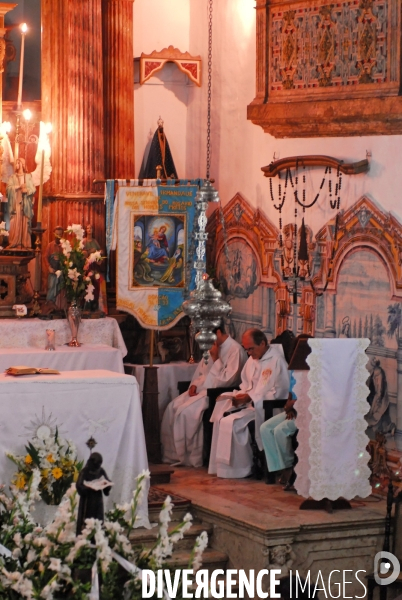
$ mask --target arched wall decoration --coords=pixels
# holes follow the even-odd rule
[[[208,222],[207,229],[208,233],[207,250],[209,264],[216,266],[219,256],[224,257],[224,243],[236,239],[244,239],[255,254],[258,262],[259,281],[258,285],[266,288],[274,305],[274,324],[271,317],[268,319],[273,336],[288,328],[293,328],[293,319],[299,319],[297,330],[314,336],[317,326],[319,335],[335,335],[334,325],[331,313],[335,311],[338,278],[343,263],[350,254],[365,249],[372,251],[379,257],[387,271],[393,300],[402,301],[402,224],[391,214],[384,211],[375,203],[366,197],[362,197],[348,210],[340,212],[338,218],[338,231],[335,230],[335,219],[329,220],[318,232],[314,239],[311,230],[307,231],[308,235],[310,262],[313,283],[318,296],[313,290],[308,280],[300,283],[297,314],[292,313],[294,309],[287,287],[287,282],[282,280],[280,253],[278,247],[278,229],[266,216],[262,210],[251,207],[241,194],[237,193],[223,209],[226,234],[223,230],[220,209],[215,210]],[[320,313],[325,322],[323,327],[317,325],[320,294],[325,287],[328,278],[328,284],[322,299],[325,314]],[[260,307],[262,312],[271,310],[265,305]],[[334,257],[332,263],[330,258],[335,247]]]
[[[173,62],[182,72],[188,76],[190,80],[198,86],[201,86],[201,56],[194,56],[187,52],[182,53],[179,49],[171,46],[160,51],[154,51],[148,55],[142,53],[140,59],[140,84],[142,85],[164,67],[166,63]]]
[[[241,194],[237,193],[222,209],[225,225],[225,233],[223,229],[220,210],[216,209],[208,220],[207,230],[208,234],[207,249],[208,263],[216,267],[218,258],[225,253],[225,243],[235,239],[244,239],[253,251],[259,264],[259,285],[267,290],[266,305],[261,306],[260,311],[263,315],[263,330],[273,337],[288,327],[288,320],[291,313],[290,299],[286,284],[282,282],[280,271],[280,258],[278,254],[278,230],[275,226],[260,209],[255,210],[244,198]],[[271,292],[266,288],[271,288]]]
[[[312,279],[315,286],[318,290],[325,285],[325,275],[329,266],[333,266],[328,281],[327,291],[336,293],[338,276],[342,263],[351,252],[365,248],[373,251],[380,257],[389,275],[391,289],[394,300],[402,300],[402,224],[390,213],[383,211],[372,201],[364,196],[349,209],[339,215],[337,239],[333,239],[334,228],[328,222],[316,235],[318,259],[315,263],[320,265]],[[336,247],[333,264],[329,265],[328,257],[334,243]]]
[[[241,194],[237,193],[222,209],[225,223],[226,235],[228,241],[234,237],[243,237],[253,249],[260,265],[261,273],[260,283],[273,286],[280,283],[280,274],[275,270],[274,257],[278,242],[278,230],[263,212],[250,206]],[[207,249],[209,263],[215,265],[225,241],[219,209],[216,209],[208,220],[207,229],[208,234]]]

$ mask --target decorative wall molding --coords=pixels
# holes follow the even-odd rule
[[[402,99],[400,95],[401,74],[401,13],[400,0],[342,0],[334,5],[322,0],[257,0],[257,86],[255,99],[248,107],[248,119],[276,137],[308,137],[362,135],[397,134],[402,133]]]
[[[274,315],[270,322],[273,334],[277,335],[285,329],[294,328],[294,319],[298,321],[297,330],[314,336],[317,328],[319,336],[336,337],[336,316],[338,281],[343,263],[352,254],[367,250],[376,254],[384,265],[390,285],[391,298],[384,299],[385,304],[389,300],[402,302],[402,223],[390,213],[385,211],[375,202],[364,196],[348,209],[339,213],[337,229],[335,225],[335,218],[329,220],[314,237],[310,227],[306,228],[312,287],[308,278],[298,282],[298,304],[293,304],[292,286],[282,276],[282,269],[287,260],[281,261],[281,253],[278,243],[279,231],[261,210],[252,208],[241,194],[237,193],[222,210],[225,223],[225,233],[222,226],[220,209],[216,209],[209,219],[207,227],[208,234],[207,249],[208,263],[216,269],[225,262],[225,240],[230,248],[240,248],[242,255],[248,251],[255,256],[257,276],[248,290],[245,282],[227,293],[236,299],[248,298],[256,287],[270,288]],[[227,271],[235,278],[236,270],[231,260]],[[261,307],[262,314],[269,312],[268,304]],[[241,248],[242,241],[246,243],[248,248]],[[242,259],[243,267],[248,260]],[[286,224],[284,229],[292,225]]]
[[[383,211],[375,202],[364,196],[349,209],[340,213],[337,236],[334,240],[334,224],[330,221],[316,234],[317,249],[320,259],[320,267],[313,277],[314,286],[319,290],[325,283],[324,278],[329,266],[327,257],[331,255],[333,243],[336,248],[327,290],[336,292],[338,278],[341,266],[346,257],[351,253],[364,249],[369,249],[379,256],[388,272],[392,295],[394,300],[402,300],[402,223],[391,213]]]
[[[225,225],[227,241],[237,238],[244,238],[253,250],[259,264],[260,284],[269,284],[273,286],[280,282],[280,275],[275,271],[274,262],[274,254],[277,247],[279,231],[262,211],[254,209],[244,198],[241,194],[237,193],[222,209]],[[220,215],[220,210],[216,209],[208,220],[207,229],[208,234],[207,247],[208,263],[216,265],[220,254],[224,251],[225,238]]]
[[[201,86],[201,57],[192,55],[188,52],[183,53],[178,49],[171,46],[160,51],[154,51],[148,55],[142,53],[140,59],[140,84],[143,84],[154,75],[163,68],[166,63],[172,62],[184,73],[188,76],[190,80],[198,86]]]

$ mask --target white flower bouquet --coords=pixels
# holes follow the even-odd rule
[[[168,527],[172,505],[168,496],[160,514],[159,536],[152,549],[146,549],[131,542],[130,534],[136,522],[136,512],[142,501],[146,501],[145,492],[149,472],[145,471],[137,477],[137,486],[130,503],[123,505],[115,505],[113,510],[106,514],[104,524],[95,519],[87,519],[85,529],[76,537],[76,523],[78,508],[78,497],[74,484],[70,487],[58,509],[54,521],[44,528],[36,526],[32,512],[34,502],[39,496],[40,471],[34,470],[29,487],[22,491],[12,485],[10,497],[0,486],[0,543],[3,547],[0,557],[0,597],[10,600],[35,599],[55,600],[63,598],[73,598],[77,600],[87,600],[94,597],[110,600],[124,599],[137,600],[142,599],[141,582],[141,569],[151,569],[155,571],[163,566],[167,556],[171,554],[175,542],[182,538],[185,532],[191,525],[191,516],[187,514],[182,523],[168,534]],[[206,544],[206,534],[202,533],[197,540],[188,568],[200,567],[200,555]],[[180,592],[175,598],[181,598]],[[101,579],[96,575],[101,572]]]
[[[60,240],[62,251],[60,255],[61,270],[56,272],[57,277],[62,275],[62,286],[66,291],[67,300],[70,302],[80,304],[84,298],[86,302],[94,299],[93,291],[94,287],[91,281],[92,272],[90,267],[95,263],[100,263],[103,259],[99,251],[93,253],[88,256],[84,249],[84,231],[80,224],[71,224],[66,231],[66,237]]]

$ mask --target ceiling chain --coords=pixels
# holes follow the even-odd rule
[[[209,180],[210,174],[211,152],[211,109],[212,87],[212,28],[213,4],[213,0],[209,0],[208,5],[208,78],[208,87],[207,110],[207,140],[206,173],[206,179]]]

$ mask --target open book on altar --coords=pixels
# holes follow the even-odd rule
[[[13,366],[8,368],[5,372],[6,374],[15,376],[33,374],[60,374],[60,371],[55,369],[45,368],[39,368],[24,366]]]
[[[84,485],[96,491],[99,491],[114,485],[114,483],[108,480],[103,476],[101,478],[89,481],[84,481]]]

